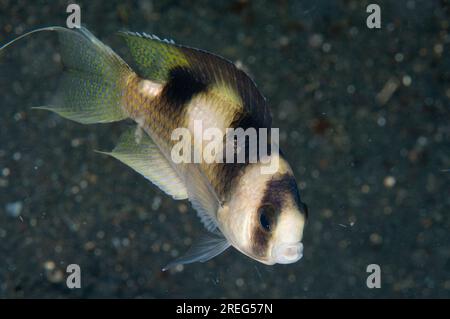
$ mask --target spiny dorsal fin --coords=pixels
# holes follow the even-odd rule
[[[140,76],[163,84],[167,80],[168,74],[168,70],[178,66],[187,66],[188,62],[183,54],[177,48],[174,44],[169,42],[168,40],[164,41],[155,36],[143,35],[139,33],[127,32],[120,32],[119,35],[123,37],[125,40],[137,65]]]
[[[149,39],[154,40],[165,42],[169,44],[175,44],[174,40],[166,38],[162,39],[160,38],[156,35],[152,34],[148,34],[144,32],[141,33],[137,32],[126,31],[122,31],[120,32],[128,35],[135,36],[136,36]]]
[[[254,83],[247,74],[227,59],[206,51],[185,46],[175,44],[167,40],[161,40],[153,35],[144,35],[128,32],[120,34],[125,40],[141,76],[163,84],[170,79],[171,72],[176,68],[188,69],[194,77],[200,79],[211,88],[216,90],[224,100],[229,100],[231,105],[239,103],[240,113],[251,118],[253,127],[271,127],[271,118],[270,111],[263,96],[259,91]]]

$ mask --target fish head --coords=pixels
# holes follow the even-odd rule
[[[245,170],[232,193],[226,208],[226,212],[218,215],[221,228],[232,245],[237,249],[248,256],[260,262],[269,265],[294,263],[303,257],[303,247],[302,240],[304,226],[308,215],[307,206],[301,201],[296,182],[291,169],[286,161],[280,157],[280,167],[274,174],[261,174],[257,164],[249,165]]]

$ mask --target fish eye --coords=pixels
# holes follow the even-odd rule
[[[260,225],[265,231],[269,232],[272,230],[273,224],[275,217],[275,210],[273,206],[269,204],[264,204],[266,205],[261,206],[258,211],[259,217]]]

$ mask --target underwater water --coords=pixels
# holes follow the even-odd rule
[[[366,25],[368,1],[195,1],[142,1],[80,1],[82,24],[120,54],[125,46],[114,34],[120,30],[146,32],[219,54],[242,66],[252,77],[270,105],[274,127],[280,128],[281,147],[293,168],[303,201],[309,206],[309,217],[304,233],[304,257],[295,264],[266,266],[232,249],[205,263],[196,263],[165,272],[160,268],[187,250],[204,227],[187,201],[175,201],[138,174],[117,161],[92,151],[111,149],[128,123],[81,125],[30,107],[52,96],[52,76],[57,70],[54,37],[42,35],[24,40],[0,55],[0,298],[110,297],[115,298],[337,298],[450,297],[450,6],[448,1],[377,1],[381,9],[381,29],[369,29]],[[0,46],[25,32],[42,26],[65,25],[67,1],[0,1]],[[66,285],[66,266],[77,263],[81,269],[81,289],[68,289]],[[367,288],[369,264],[379,265],[381,270],[381,288]]]

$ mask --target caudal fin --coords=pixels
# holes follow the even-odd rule
[[[53,111],[66,118],[83,124],[104,123],[118,121],[127,118],[127,114],[123,111],[123,96],[127,79],[132,72],[129,66],[115,53],[85,28],[77,29],[68,29],[61,27],[49,27],[32,31],[16,39],[0,48],[0,51],[16,41],[33,33],[44,31],[52,31],[57,32],[60,45],[60,52],[64,70],[62,77],[59,82],[59,86],[54,98],[48,106],[41,106],[36,108]]]

